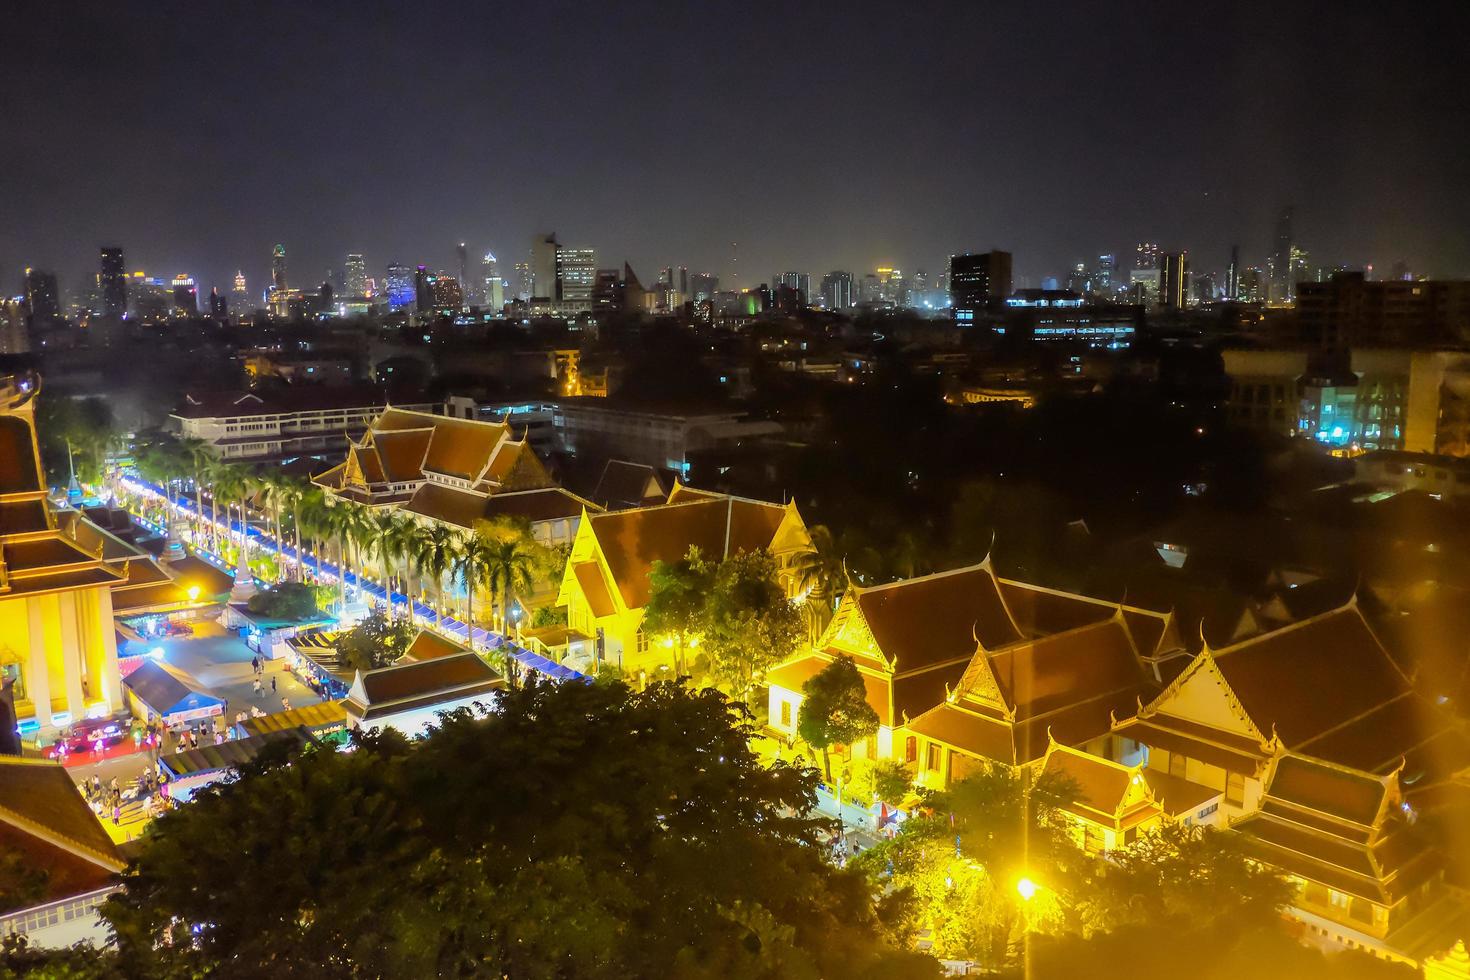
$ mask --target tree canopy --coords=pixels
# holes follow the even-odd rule
[[[407,621],[389,619],[383,610],[375,608],[338,639],[338,652],[345,664],[354,670],[366,671],[392,665],[402,657],[417,633]]]
[[[281,582],[251,596],[248,602],[249,611],[277,620],[300,621],[320,616],[315,589],[308,584],[296,582]]]
[[[866,689],[860,673],[851,657],[842,654],[803,684],[803,698],[797,720],[798,735],[810,745],[822,751],[827,780],[832,779],[829,749],[834,745],[850,744],[878,731],[879,717],[866,699]]]
[[[309,748],[288,764],[283,749],[248,765],[238,780],[203,790],[193,802],[152,824],[122,893],[104,908],[118,935],[122,973],[144,977],[270,976],[274,977],[453,976],[580,977],[937,977],[933,959],[899,950],[902,898],[881,899],[863,875],[830,867],[816,845],[827,824],[808,816],[816,798],[813,773],[784,765],[764,767],[748,746],[751,724],[744,709],[717,692],[658,682],[642,692],[612,684],[532,685],[503,695],[493,712],[456,711],[417,743],[392,733],[360,737],[351,753]]]

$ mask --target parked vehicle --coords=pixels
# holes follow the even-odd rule
[[[130,726],[126,720],[105,718],[101,719],[89,719],[70,726],[62,732],[56,742],[46,748],[45,755],[49,758],[58,758],[64,755],[92,752],[99,748],[108,748],[121,742],[130,736]]]

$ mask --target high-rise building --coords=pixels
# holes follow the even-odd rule
[[[466,242],[460,242],[457,247],[457,254],[459,266],[458,282],[461,294],[461,301],[463,305],[469,305],[474,302],[474,291],[471,287],[471,281],[468,274],[467,247]]]
[[[217,287],[212,287],[209,301],[210,313],[211,317],[218,319],[225,319],[228,315],[227,299],[224,295],[220,294]]]
[[[1470,342],[1470,281],[1444,280],[1407,281],[1399,280],[1368,281],[1363,272],[1347,272],[1335,275],[1326,283],[1304,282],[1297,284],[1297,323],[1302,343],[1328,349],[1343,349],[1351,347],[1429,347]]]
[[[720,280],[717,276],[707,273],[695,273],[690,276],[691,299],[695,302],[710,300],[718,290]]]
[[[514,263],[514,268],[516,288],[515,298],[523,302],[529,301],[532,297],[534,289],[534,274],[531,263],[527,262]]]
[[[1185,308],[1189,295],[1189,272],[1187,252],[1160,253],[1159,260],[1159,305],[1169,310],[1179,310]]]
[[[27,308],[33,320],[52,320],[60,317],[59,290],[55,274],[28,267],[25,271],[24,288],[24,297]]]
[[[386,268],[385,281],[390,309],[395,311],[415,306],[417,295],[414,271],[407,266],[396,263],[389,263]]]
[[[781,273],[774,277],[774,286],[784,286],[793,290],[798,294],[800,302],[803,306],[809,302],[811,296],[810,287],[810,276],[806,273],[790,271]]]
[[[681,304],[690,300],[689,284],[689,275],[688,268],[681,265],[678,269],[678,289]]]
[[[558,305],[571,309],[591,309],[592,293],[596,277],[595,250],[558,246],[555,255],[556,292],[555,299]]]
[[[1150,307],[1158,305],[1161,289],[1162,270],[1156,268],[1135,268],[1130,271],[1129,282],[1129,301],[1139,305]]]
[[[465,305],[463,287],[454,277],[442,274],[428,276],[429,286],[433,307],[442,310],[461,310]]]
[[[1116,288],[1117,260],[1116,255],[1112,253],[1103,253],[1098,256],[1097,265],[1094,281],[1094,290],[1100,295],[1110,298]]]
[[[975,311],[1002,303],[1012,292],[1012,257],[1009,252],[995,250],[985,253],[968,253],[950,256],[949,291],[952,308],[969,312],[969,317],[956,317],[960,319],[973,319]]]
[[[234,308],[238,314],[243,314],[248,308],[248,294],[246,278],[242,271],[237,271],[233,284],[232,299]]]
[[[532,296],[553,301],[557,300],[557,254],[559,246],[554,232],[534,237],[531,249]]]
[[[1240,271],[1239,262],[1239,249],[1237,245],[1232,245],[1230,255],[1230,262],[1227,270],[1224,300],[1232,302],[1239,300]]]
[[[504,294],[504,283],[498,271],[498,261],[493,253],[487,252],[482,261],[483,302],[490,310],[497,311],[501,310],[505,305]]]
[[[369,294],[368,279],[363,255],[359,253],[347,254],[344,267],[344,283],[346,295],[350,297],[363,297]]]
[[[284,290],[288,288],[287,275],[286,252],[284,244],[277,244],[273,250],[272,261],[272,283],[274,288],[278,290]]]
[[[175,314],[187,316],[192,316],[198,313],[197,291],[195,280],[186,274],[177,274],[172,281],[172,307]]]
[[[434,305],[434,295],[433,282],[435,277],[429,273],[424,265],[419,265],[415,270],[414,281],[415,309],[421,313],[430,311]]]
[[[1275,233],[1275,246],[1271,258],[1271,287],[1269,301],[1274,303],[1289,304],[1294,300],[1295,294],[1292,269],[1293,237],[1293,207],[1287,206],[1279,212]]]
[[[102,296],[102,311],[107,316],[120,318],[127,313],[127,279],[122,248],[103,246],[100,251],[100,267],[99,284]]]
[[[1157,243],[1147,242],[1141,242],[1136,245],[1134,269],[1148,270],[1157,268],[1160,252],[1160,248]]]
[[[837,310],[848,309],[853,306],[853,275],[848,271],[831,271],[823,277],[821,285],[823,301],[827,309]]]

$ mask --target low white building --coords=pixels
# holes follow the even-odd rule
[[[427,727],[436,722],[440,713],[480,704],[488,706],[494,703],[495,692],[505,686],[503,677],[476,654],[466,652],[427,660],[356,673],[344,705],[349,727],[371,731],[391,727],[410,737],[422,734]]]
[[[101,945],[110,938],[110,929],[97,911],[103,901],[121,887],[116,877],[127,865],[65,769],[56,762],[0,756],[0,852],[19,856],[22,866],[44,872],[44,878],[18,902],[13,900],[0,909],[0,935],[21,934],[34,948],[65,948],[80,942]]]

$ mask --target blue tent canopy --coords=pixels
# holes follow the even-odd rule
[[[124,679],[123,683],[139,701],[168,722],[174,719],[184,720],[222,713],[224,706],[223,700],[188,686],[172,673],[153,661],[146,661]]]

